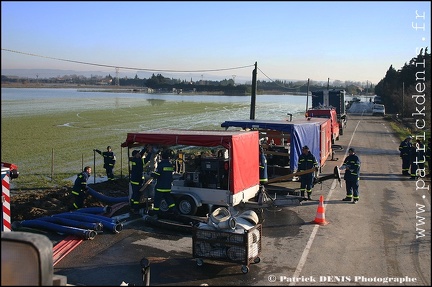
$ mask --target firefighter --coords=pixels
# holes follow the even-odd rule
[[[144,172],[144,165],[143,156],[145,152],[145,148],[140,151],[138,150],[134,150],[130,159],[132,166],[130,176],[130,185],[132,193],[130,200],[130,205],[132,212],[136,213],[139,209],[141,193],[140,195],[140,189],[143,185],[144,177],[143,170]]]
[[[115,165],[116,159],[116,157],[112,150],[111,146],[107,146],[107,151],[105,152],[101,152],[100,150],[96,149],[92,150],[103,156],[104,160],[104,166],[103,166],[106,171],[107,176],[108,180],[114,182],[114,177],[113,170]]]
[[[411,140],[412,140],[412,136],[408,136],[399,144],[400,157],[402,160],[402,175],[410,175],[409,171],[410,167],[411,149],[412,145]]]
[[[158,163],[156,171],[151,174],[152,178],[157,180],[155,187],[154,206],[153,210],[155,211],[156,217],[160,210],[160,206],[162,199],[165,199],[170,213],[177,213],[174,199],[171,194],[171,190],[173,178],[174,167],[170,160],[171,154],[171,150],[167,149],[163,151],[161,156],[162,160]]]
[[[308,146],[302,146],[302,153],[299,157],[298,164],[298,172],[303,171],[314,168],[317,170],[318,166],[315,156],[311,153]],[[301,184],[300,189],[300,194],[306,201],[305,194],[305,190],[307,194],[307,200],[311,200],[312,188],[313,188],[314,172],[310,173],[304,174],[300,176],[300,180]]]
[[[183,173],[185,169],[185,163],[184,156],[185,156],[183,151],[181,150],[180,149],[177,153],[176,166],[176,172],[179,173]]]
[[[73,207],[76,209],[82,208],[84,205],[84,201],[87,195],[87,183],[88,179],[91,175],[92,169],[90,166],[86,166],[82,172],[78,174],[73,186],[72,191],[73,196],[74,194],[74,200]]]
[[[260,184],[264,184],[268,182],[267,162],[263,147],[260,144],[259,149],[259,174]]]
[[[345,169],[344,179],[346,184],[346,197],[342,201],[350,201],[352,200],[355,205],[359,199],[359,185],[360,167],[361,163],[359,158],[356,154],[354,148],[348,148],[349,155],[345,159],[340,169]]]

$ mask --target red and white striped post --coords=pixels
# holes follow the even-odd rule
[[[4,167],[2,166],[1,174],[2,188],[2,226],[1,231],[11,231],[11,223],[10,202],[10,178],[9,174],[10,170],[8,167]]]
[[[17,166],[13,164],[1,162],[1,170],[2,192],[2,216],[1,218],[2,222],[1,231],[11,231],[12,227],[11,226],[11,221],[10,198],[10,180],[14,178],[18,177]]]

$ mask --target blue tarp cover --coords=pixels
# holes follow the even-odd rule
[[[290,134],[291,141],[290,146],[290,166],[291,170],[297,169],[298,159],[302,151],[302,147],[307,145],[312,153],[316,158],[319,165],[320,159],[320,126],[328,119],[314,118],[309,119],[288,121],[278,120],[232,120],[223,122],[220,126],[227,129],[230,127],[236,127],[244,129],[262,129],[278,131]]]

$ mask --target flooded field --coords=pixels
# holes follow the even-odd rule
[[[223,104],[222,109],[230,110],[232,105],[241,105],[245,107],[244,112],[238,116],[245,116],[249,117],[251,97],[247,96],[199,95],[201,94],[151,94],[141,93],[119,92],[113,93],[87,90],[83,91],[75,89],[57,89],[43,88],[39,89],[31,88],[2,88],[2,118],[61,112],[75,110],[73,111],[101,110],[108,109],[108,110],[141,106],[159,106],[167,102],[218,103]],[[256,117],[260,116],[265,117],[272,116],[277,118],[283,117],[288,113],[296,113],[304,111],[306,103],[306,96],[282,95],[258,95],[256,101]]]

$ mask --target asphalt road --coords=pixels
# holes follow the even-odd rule
[[[337,180],[328,180],[314,187],[311,201],[304,201],[300,206],[264,209],[262,215],[264,219],[262,227],[260,262],[249,266],[249,272],[243,275],[240,265],[224,262],[205,260],[203,266],[198,266],[192,255],[192,233],[183,233],[150,226],[140,217],[124,225],[124,229],[118,234],[99,234],[92,240],[86,240],[54,266],[54,273],[66,276],[68,284],[84,286],[103,285],[119,286],[123,282],[140,286],[144,285],[140,262],[144,257],[150,261],[150,286],[198,286],[202,284],[228,286],[344,285],[431,286],[431,242],[430,189],[416,190],[416,186],[423,184],[420,180],[411,180],[401,174],[401,161],[398,154],[399,139],[394,136],[388,122],[380,117],[349,115],[347,128],[336,144],[342,145],[344,149],[335,153],[336,161],[328,161],[323,170],[323,175],[332,173],[334,166],[340,166],[350,147],[354,147],[361,160],[360,201],[356,205],[341,200],[345,195],[345,185],[339,186]],[[322,195],[324,199],[325,218],[328,224],[320,225],[312,223],[317,215],[318,199]],[[430,178],[424,185],[430,185]]]

